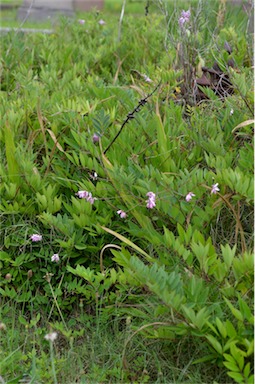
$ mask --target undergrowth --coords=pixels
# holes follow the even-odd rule
[[[0,165],[1,191],[0,213],[1,223],[0,277],[1,311],[0,334],[1,381],[8,383],[102,383],[184,383],[251,383],[253,379],[253,137],[253,100],[250,37],[247,28],[247,15],[241,8],[231,9],[223,0],[209,8],[201,1],[188,3],[185,11],[160,0],[147,9],[147,16],[125,16],[122,20],[95,12],[87,15],[85,22],[62,19],[52,35],[12,33],[3,36],[1,67],[1,122],[0,141],[2,156]],[[217,78],[224,78],[228,88],[219,93],[215,80],[202,88],[197,81],[217,67]]]

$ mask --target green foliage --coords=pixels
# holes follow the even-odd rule
[[[107,382],[113,378],[117,382],[161,382],[155,353],[153,363],[149,361],[143,343],[154,343],[169,356],[174,349],[174,356],[179,355],[179,346],[190,344],[196,353],[189,355],[177,376],[165,376],[169,383],[191,379],[184,373],[194,362],[212,364],[223,378],[249,384],[253,377],[252,362],[253,340],[252,318],[253,254],[253,139],[251,127],[253,116],[253,95],[248,84],[252,81],[251,58],[242,23],[236,33],[229,18],[223,29],[215,30],[214,41],[208,33],[208,26],[215,24],[215,14],[209,6],[204,13],[192,3],[191,10],[197,14],[196,34],[181,35],[178,24],[179,10],[173,12],[173,21],[169,24],[167,8],[145,16],[123,18],[121,42],[117,42],[118,22],[112,16],[103,27],[98,22],[101,16],[95,13],[87,14],[85,25],[63,19],[52,35],[5,34],[2,40],[0,111],[1,120],[0,145],[2,156],[0,164],[0,240],[0,295],[4,305],[10,302],[23,309],[17,320],[19,325],[41,337],[40,328],[42,320],[41,310],[46,312],[51,327],[59,332],[72,350],[72,342],[83,337],[83,322],[97,329],[104,323],[106,332],[115,332],[115,319],[119,319],[117,337],[123,336],[114,358],[107,360],[107,368],[103,371],[95,352],[90,350],[94,359],[88,374],[84,371],[79,375],[84,380]],[[239,69],[228,71],[235,93],[222,101],[208,92],[209,100],[198,105],[183,105],[182,87],[185,74],[170,39],[178,46],[189,47],[187,56],[196,71],[203,60],[210,63],[217,57],[220,66],[226,71],[226,57],[218,52],[217,43],[222,47],[226,39],[234,47],[231,55]],[[23,372],[40,372],[33,380],[51,381],[51,372],[42,373],[49,362],[45,345],[41,348],[40,367],[31,371],[27,362],[36,363],[36,342],[26,354],[20,346],[8,345],[7,352],[1,351],[4,373],[9,375],[9,365],[17,366],[19,359],[23,362],[16,376],[22,379]],[[147,208],[148,192],[155,193],[156,205],[153,209]],[[57,376],[64,367],[60,353],[55,362]],[[110,343],[101,332],[91,343]],[[94,199],[79,198],[78,191],[87,191]],[[138,344],[133,353],[128,354],[134,338]],[[42,235],[41,241],[33,241],[32,234]],[[127,367],[132,362],[135,368],[133,375]],[[57,253],[60,259],[57,264],[51,257]],[[75,310],[87,315],[77,319]],[[220,190],[214,194],[212,188],[216,183]],[[124,211],[127,216],[120,218],[118,210]],[[200,64],[196,61],[195,53],[202,57]],[[194,195],[190,201],[186,197],[191,191]],[[127,116],[128,121],[117,136]],[[150,364],[152,371],[142,370]],[[99,141],[92,140],[95,134],[99,136]],[[144,355],[139,353],[140,343]],[[26,314],[33,308],[31,317]],[[82,323],[76,328],[76,320]]]

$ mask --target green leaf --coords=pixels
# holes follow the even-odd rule
[[[4,251],[0,251],[0,260],[3,261],[7,261],[11,260],[11,256],[6,252]]]
[[[227,362],[223,362],[223,363],[226,367],[227,368],[231,371],[236,372],[240,372],[240,370],[238,366],[234,363]]]
[[[12,182],[15,183],[19,184],[20,178],[19,176],[20,172],[17,160],[16,161],[15,155],[16,149],[14,139],[14,133],[10,126],[7,120],[4,128],[5,130],[5,151],[9,177]]]
[[[222,244],[221,246],[221,250],[225,265],[226,265],[227,269],[228,270],[229,270],[232,264],[236,251],[236,245],[231,249],[229,245],[228,244],[224,246]]]
[[[245,366],[243,370],[243,373],[246,378],[248,378],[250,373],[250,362],[248,362]]]
[[[229,376],[234,379],[237,383],[244,383],[244,379],[242,374],[237,372],[227,372],[228,376]]]
[[[221,345],[215,337],[211,335],[207,335],[206,337],[209,342],[212,346],[217,352],[220,356],[221,355],[223,354],[223,350]]]
[[[251,322],[252,325],[253,323],[253,317],[251,311],[251,310],[247,304],[241,297],[239,294],[238,299],[238,301],[241,313],[244,315],[245,319]]]
[[[229,300],[224,297],[224,299],[231,311],[234,316],[238,320],[242,322],[244,321],[244,319],[241,312],[239,310],[235,308]]]
[[[232,338],[235,338],[237,334],[237,333],[232,323],[228,320],[226,320],[225,324],[227,332],[227,335]]]
[[[227,332],[226,328],[219,318],[217,316],[215,320],[215,321],[218,328],[223,338],[226,338],[227,336]]]
[[[102,229],[111,234],[119,239],[127,245],[132,248],[139,253],[144,256],[147,260],[151,261],[155,261],[155,259],[153,258],[145,252],[142,249],[132,242],[127,238],[112,230],[106,227],[102,226],[101,227]]]
[[[196,360],[192,362],[192,364],[205,363],[203,362],[214,361],[216,357],[216,355],[214,354],[210,354],[208,355],[207,355],[201,358],[197,359]]]

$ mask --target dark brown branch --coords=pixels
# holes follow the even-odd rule
[[[138,104],[133,110],[133,111],[128,113],[125,120],[124,120],[119,131],[111,142],[108,146],[104,151],[104,154],[107,154],[106,153],[116,140],[122,131],[124,127],[128,122],[130,120],[134,118],[135,113],[139,112],[143,106],[147,103],[148,99],[155,93],[159,86],[160,86],[161,82],[154,88],[154,90],[144,98],[140,100]]]

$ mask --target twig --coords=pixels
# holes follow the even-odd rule
[[[118,42],[120,42],[121,36],[121,27],[124,15],[125,8],[126,2],[126,0],[123,0],[122,8],[119,21],[118,37]]]
[[[129,112],[126,118],[122,124],[120,130],[108,146],[103,153],[106,154],[106,153],[116,140],[120,134],[124,127],[128,122],[130,120],[134,118],[134,114],[140,111],[142,107],[146,104],[149,98],[155,93],[159,86],[160,86],[161,82],[160,81],[156,87],[155,87],[153,91],[144,98],[139,101],[138,105],[134,108],[132,112]]]

